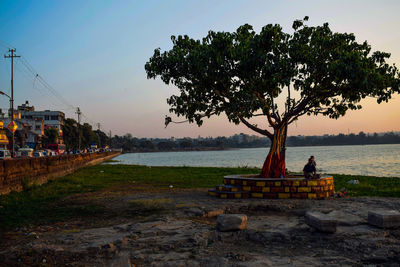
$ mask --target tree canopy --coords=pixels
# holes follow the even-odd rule
[[[261,177],[279,177],[285,175],[285,153],[287,130],[288,125],[303,115],[316,115],[320,114],[336,119],[346,114],[348,110],[362,109],[360,102],[365,97],[375,97],[378,103],[389,100],[394,92],[399,92],[399,72],[396,66],[386,63],[391,54],[378,51],[372,52],[368,42],[358,43],[354,34],[333,32],[327,22],[320,26],[309,26],[305,24],[309,17],[293,22],[293,33],[285,33],[280,25],[267,24],[257,34],[249,24],[242,25],[234,32],[219,32],[209,31],[208,35],[201,40],[196,40],[185,36],[171,37],[173,48],[167,51],[156,50],[145,66],[148,79],[160,76],[164,83],[174,85],[180,90],[179,94],[171,96],[167,101],[170,106],[170,112],[185,117],[187,121],[201,126],[204,118],[225,113],[229,121],[237,124],[241,122],[258,133],[269,137],[272,141],[270,151],[261,173]],[[263,116],[268,127],[261,127],[251,123],[249,119],[256,116]],[[284,97],[284,104],[278,105],[278,98]],[[166,125],[172,122],[171,117],[166,116]]]
[[[386,62],[390,54],[383,52],[371,52],[371,47],[367,42],[357,43],[354,34],[332,32],[327,22],[321,26],[307,26],[305,20],[296,20],[293,24],[294,33],[285,33],[279,25],[265,25],[258,34],[247,24],[240,27],[234,32],[218,32],[210,31],[206,37],[201,40],[196,40],[186,36],[171,37],[173,45],[171,50],[163,52],[158,48],[145,66],[148,78],[160,77],[167,84],[172,84],[180,89],[180,95],[173,95],[167,100],[171,112],[184,117],[190,122],[201,125],[204,118],[225,113],[230,121],[237,124],[241,122],[259,133],[271,137],[272,133],[249,123],[247,119],[256,116],[265,116],[271,128],[279,128],[283,124],[292,122],[302,115],[320,114],[335,118],[345,115],[347,109],[361,109],[360,101],[367,96],[376,97],[378,103],[389,100],[393,92],[399,92],[399,79],[397,67]],[[275,100],[284,93],[287,97],[284,110],[279,111]],[[166,125],[172,121],[170,117],[166,117]]]

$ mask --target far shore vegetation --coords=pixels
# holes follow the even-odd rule
[[[83,168],[75,173],[49,182],[40,186],[36,185],[27,185],[24,192],[12,192],[7,195],[0,195],[0,232],[5,230],[27,225],[39,225],[53,223],[70,218],[77,218],[95,215],[102,212],[101,201],[107,201],[116,197],[138,193],[167,192],[173,192],[181,190],[200,188],[212,188],[221,183],[223,175],[236,174],[244,174],[259,173],[260,169],[246,168],[187,167],[151,167],[135,165],[111,165],[107,164]],[[348,196],[353,197],[365,196],[388,197],[400,197],[400,178],[388,178],[380,177],[334,174],[335,186],[337,191],[345,187]],[[346,184],[350,180],[359,180],[359,185]],[[72,201],[83,197],[87,201]]]
[[[116,135],[112,139],[112,148],[123,149],[124,152],[148,152],[171,151],[213,150],[217,150],[243,148],[270,147],[270,140],[266,137],[262,137],[254,135],[249,135],[241,133],[227,137],[223,136],[215,137],[204,137],[192,138],[188,137],[176,139],[177,138],[138,138],[128,134],[121,136]],[[346,134],[315,136],[288,136],[286,145],[290,147],[301,146],[322,146],[355,145],[388,144],[400,144],[400,133],[396,132],[376,133],[368,133],[360,132],[357,134],[352,133]]]

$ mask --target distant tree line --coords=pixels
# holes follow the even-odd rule
[[[342,145],[356,145],[379,144],[400,144],[400,135],[393,132],[389,132],[382,134],[376,134],[378,133],[370,134],[366,135],[363,131],[358,134],[354,134],[352,133],[347,135],[343,134],[322,136],[290,136],[287,141],[289,146],[319,146]]]
[[[245,148],[268,147],[271,141],[265,137],[253,136],[243,134],[226,137],[189,138],[189,137],[177,139],[173,138],[140,138],[134,137],[130,134],[126,134],[122,136],[115,135],[112,139],[112,148],[119,148],[126,152],[145,152],[168,151],[212,150],[218,150],[236,148]],[[319,136],[289,136],[287,142],[287,146],[319,146],[342,145],[354,145],[377,144],[395,144],[400,143],[400,135],[392,132],[381,134],[376,133],[369,135],[361,132],[358,134],[346,134]]]
[[[81,137],[81,149],[89,148],[91,144],[96,143],[98,147],[104,147],[110,145],[110,139],[105,133],[100,130],[93,130],[92,126],[88,123],[84,123],[79,125],[74,119],[68,118],[64,121],[63,129],[62,127],[63,135],[63,139],[66,146],[68,150],[73,150],[78,149],[79,145],[79,134]],[[48,129],[45,135],[52,138],[51,143],[58,139],[58,136],[57,130],[56,133],[49,132],[53,130]],[[44,140],[44,144],[48,141]],[[55,138],[54,133],[57,134]]]
[[[114,136],[112,139],[112,148],[121,148],[125,151],[130,152],[153,151],[174,151],[197,150],[217,150],[229,148],[241,148],[260,147],[264,147],[269,144],[269,140],[266,138],[261,138],[256,136],[240,135],[236,135],[232,137],[218,137],[214,138],[210,137],[204,138],[189,138],[189,137],[177,139],[171,138],[153,138],[155,139],[133,137],[130,133],[123,136]]]

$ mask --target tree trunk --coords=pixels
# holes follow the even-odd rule
[[[259,176],[263,178],[276,178],[285,177],[286,173],[285,160],[286,141],[287,131],[287,125],[285,124],[280,128],[274,130],[274,134],[271,140],[271,145],[269,153],[263,165],[261,172]]]

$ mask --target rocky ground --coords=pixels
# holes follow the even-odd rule
[[[206,190],[173,190],[156,192],[138,192],[131,194],[113,195],[106,192],[81,195],[65,199],[59,205],[83,203],[101,204],[104,208],[100,215],[81,218],[76,218],[51,225],[25,227],[2,233],[0,248],[0,265],[5,266],[252,266],[323,266],[400,266],[400,229],[384,230],[367,225],[368,210],[385,209],[400,210],[400,200],[393,198],[345,198],[325,200],[227,200],[217,199],[207,196]],[[339,223],[336,234],[329,234],[316,231],[305,224],[304,217],[306,211],[317,211],[328,214],[337,219]],[[247,230],[233,232],[220,232],[216,230],[216,216],[222,213],[239,213],[248,215]]]

